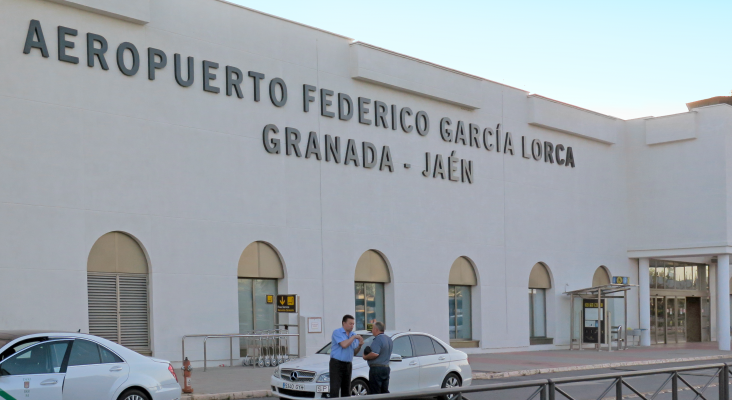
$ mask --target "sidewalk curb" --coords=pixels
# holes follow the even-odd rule
[[[213,394],[183,394],[180,400],[234,400],[267,397],[273,397],[272,390],[255,390],[253,391],[248,391]]]
[[[699,361],[706,361],[732,358],[732,354],[726,355],[695,357],[654,360],[635,361],[598,364],[575,366],[552,368],[536,369],[491,373],[481,372],[473,373],[473,379],[480,380],[485,380],[542,374],[598,369],[631,366],[647,365],[671,363]]]

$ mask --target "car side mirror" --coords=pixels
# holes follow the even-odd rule
[[[392,354],[390,358],[390,361],[393,362],[400,362],[404,359],[398,354]]]

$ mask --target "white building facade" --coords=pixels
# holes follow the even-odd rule
[[[720,348],[729,349],[729,256],[732,252],[732,168],[727,161],[731,153],[732,106],[700,107],[682,115],[624,121],[218,0],[5,0],[0,3],[0,276],[4,297],[0,329],[44,329],[92,332],[161,358],[181,361],[181,337],[194,334],[220,334],[272,329],[276,323],[297,324],[293,315],[275,317],[273,301],[279,293],[299,295],[302,352],[311,353],[324,344],[344,314],[354,314],[361,328],[373,319],[384,319],[389,329],[428,331],[471,352],[567,347],[570,340],[570,306],[564,292],[608,283],[612,276],[627,276],[633,285],[628,308],[629,327],[644,328],[643,344],[689,340],[720,339]],[[211,345],[209,359],[229,359],[228,342]],[[322,318],[322,333],[304,330],[308,318]],[[201,360],[200,342],[192,341],[191,358]],[[692,306],[698,314],[698,326],[685,321]],[[670,306],[674,315],[658,314]]]

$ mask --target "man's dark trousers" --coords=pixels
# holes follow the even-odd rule
[[[330,383],[330,398],[343,397],[350,397],[350,388],[352,372],[352,362],[345,362],[331,358],[329,363]]]
[[[370,394],[382,394],[389,393],[390,367],[386,366],[370,366],[369,375],[369,382]]]

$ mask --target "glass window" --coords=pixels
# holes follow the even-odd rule
[[[665,285],[665,269],[662,262],[658,262],[657,264],[656,273],[656,288],[660,289],[664,289]]]
[[[411,337],[414,345],[416,356],[421,356],[434,355],[435,351],[434,347],[432,343],[432,339],[426,336],[420,335],[412,335]]]
[[[681,266],[676,266],[675,269],[675,276],[676,286],[675,286],[677,290],[681,290],[685,289],[685,267]]]
[[[692,290],[709,291],[708,280],[708,265],[689,265],[680,262],[666,261],[657,261],[650,264],[656,266],[654,270],[653,266],[649,268],[650,280],[650,288],[672,290]]]
[[[433,339],[433,346],[437,354],[446,354],[447,352],[445,348],[438,342]]]
[[[77,339],[74,342],[72,347],[68,365],[73,366],[100,364],[101,360],[99,349],[97,344],[84,340]]]
[[[365,283],[355,282],[355,323],[356,329],[365,329],[365,313],[366,309],[365,302]]]
[[[238,278],[238,285],[239,325],[239,333],[244,334],[256,331],[275,329],[275,300],[277,296],[277,279],[260,279]],[[246,356],[246,342],[245,338],[240,338],[240,356]],[[268,296],[272,296],[272,302],[268,303]]]
[[[109,350],[102,346],[98,346],[101,354],[101,363],[105,364],[106,363],[120,363],[124,362],[121,358]]]
[[[384,283],[362,282],[355,282],[355,310],[356,330],[371,330],[371,324],[374,320],[384,322]]]
[[[530,337],[546,337],[546,317],[545,294],[545,289],[529,289],[529,308],[530,330]]]
[[[467,340],[472,340],[471,307],[471,295],[470,286],[463,286],[449,285],[448,290],[449,314],[449,323],[450,339]]]
[[[277,279],[258,279],[238,278],[238,285],[239,315],[239,331],[241,334],[257,330],[269,330],[274,329],[275,321],[275,308],[274,300],[277,295]],[[272,303],[267,303],[268,296],[272,296]]]
[[[675,283],[674,274],[675,270],[671,263],[665,263],[667,264],[665,270],[665,288],[668,289],[674,289],[675,287]]]
[[[254,286],[255,318],[255,330],[269,330],[275,328],[275,306],[274,301],[267,303],[267,295],[272,296],[273,301],[277,291],[277,281],[273,279],[254,279],[253,282]]]
[[[253,315],[253,286],[252,279],[238,278],[238,291],[239,313],[239,333],[244,334],[254,330]]]
[[[11,347],[5,350],[0,356],[0,361],[5,359],[22,350],[33,345],[41,342],[48,339],[46,338],[34,338],[18,342]],[[0,343],[1,348],[4,344]]]
[[[41,343],[27,348],[12,356],[0,364],[0,376],[17,375],[27,375],[57,373],[61,372],[61,368],[64,356],[70,342],[66,341],[54,341]]]
[[[393,353],[399,355],[403,358],[408,358],[413,356],[413,351],[411,341],[409,336],[401,336],[393,341]]]

